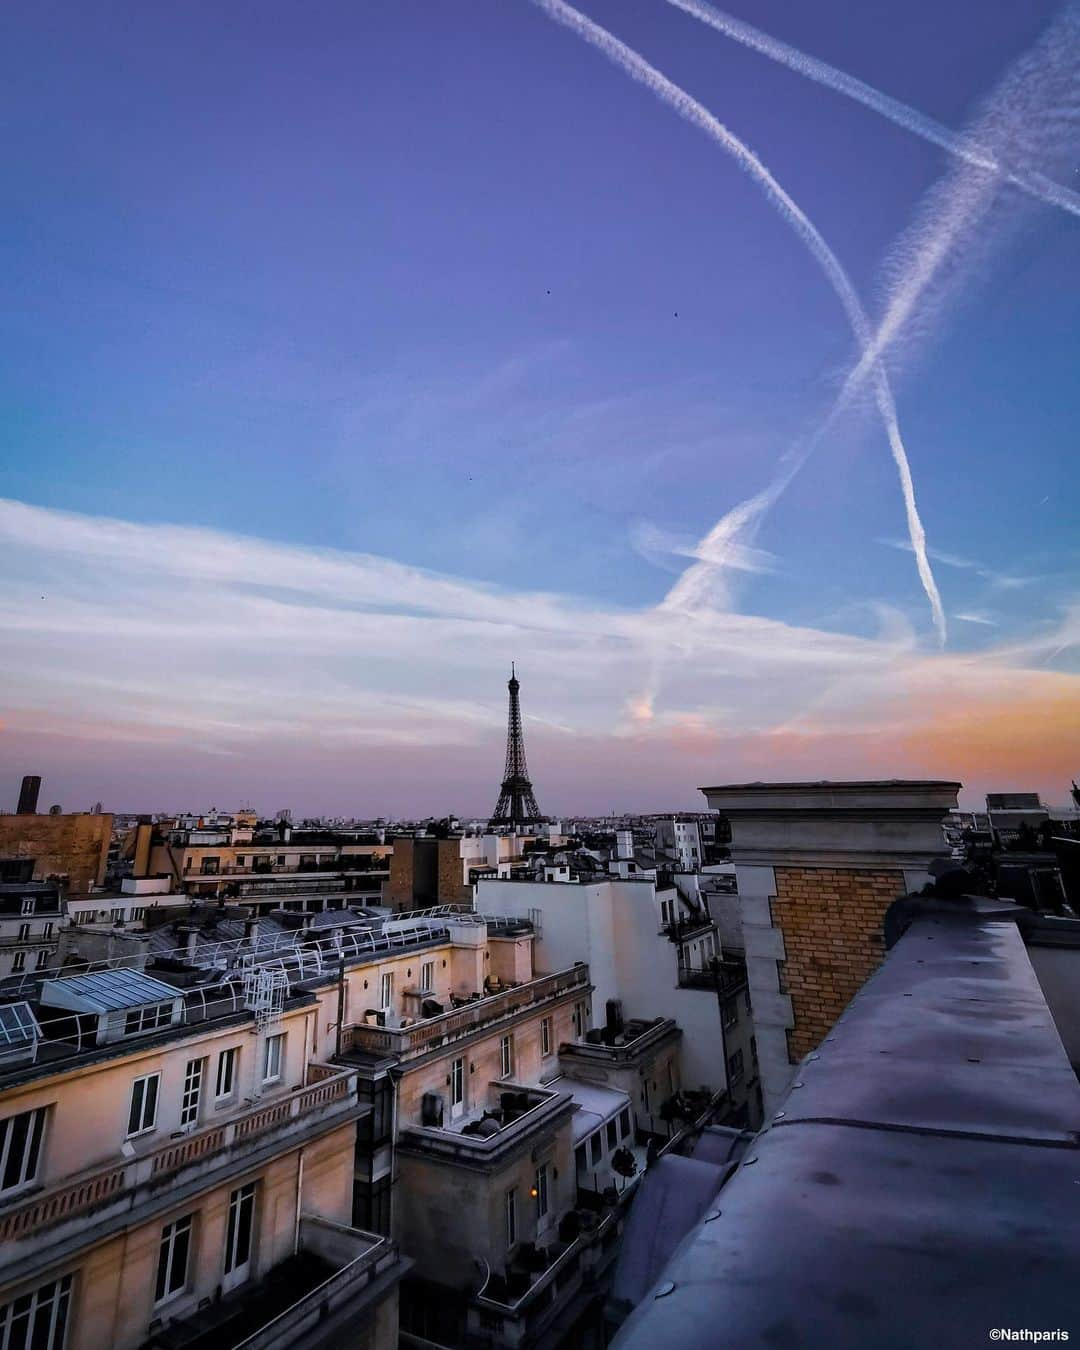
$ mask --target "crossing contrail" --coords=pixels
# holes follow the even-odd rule
[[[957,132],[858,79],[785,43],[730,15],[704,0],[665,0],[670,5],[681,10],[741,45],[753,50],[815,82],[864,105],[901,127],[949,152],[973,167],[987,170],[1024,192],[1075,216],[1080,216],[1080,195],[1036,171],[1002,162],[994,150],[972,136]]]
[[[815,226],[754,153],[702,105],[628,46],[563,0],[532,0],[539,8],[601,52],[609,60],[729,153],[760,187],[775,208],[802,239],[839,298],[862,354],[872,349],[875,334],[845,270]],[[913,482],[889,382],[881,361],[874,359],[872,373],[874,393],[900,480],[909,535],[920,580],[930,605],[933,622],[940,644],[945,644],[946,628],[944,611],[927,552],[925,534],[918,512]],[[676,586],[667,601],[687,594]],[[809,451],[803,451],[798,458],[799,464]]]
[[[860,390],[876,362],[888,352],[895,363],[898,344],[911,348],[910,326],[916,314],[925,330],[930,311],[940,306],[942,290],[957,284],[959,275],[984,261],[989,246],[1007,232],[1002,221],[993,234],[985,229],[985,217],[997,200],[1001,177],[962,158],[929,193],[913,225],[892,250],[886,267],[892,279],[885,298],[885,310],[873,339],[847,377],[823,423],[810,436],[783,454],[771,482],[755,495],[731,508],[703,539],[696,550],[698,561],[684,572],[664,603],[695,604],[723,571],[726,557],[751,543],[765,515]],[[1077,54],[1080,50],[1080,5],[1068,5],[1029,50],[1016,60],[983,104],[971,128],[970,141],[989,147],[994,157],[1062,166],[1072,162],[1080,119],[1080,90],[1076,77]],[[1035,200],[1026,197],[1015,204],[1035,209]]]

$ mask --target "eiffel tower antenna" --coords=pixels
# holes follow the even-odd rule
[[[515,665],[512,661],[512,673],[508,682],[509,704],[506,760],[499,798],[494,812],[489,821],[489,827],[542,823],[545,819],[540,813],[528,774],[525,752],[519,698],[520,684],[516,677]]]

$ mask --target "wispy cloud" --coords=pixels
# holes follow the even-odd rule
[[[1016,590],[1035,584],[1043,579],[1039,576],[1003,572],[962,556],[937,549],[931,549],[931,555],[935,561],[952,568],[970,572],[981,579],[1002,590]],[[910,552],[910,545],[907,540],[891,539],[881,539],[877,542],[901,551]]]
[[[1053,668],[1080,647],[1080,604],[1030,636],[962,654],[927,653],[893,611],[884,614],[880,634],[870,638],[722,610],[701,610],[692,619],[669,608],[620,609],[564,594],[517,591],[414,568],[378,556],[295,546],[211,531],[89,517],[0,500],[0,679],[5,690],[0,751],[13,774],[26,755],[61,743],[68,763],[84,744],[99,747],[84,773],[139,781],[152,764],[161,785],[198,759],[200,745],[224,752],[203,765],[207,779],[254,793],[325,766],[324,793],[353,794],[360,764],[364,799],[378,810],[382,783],[397,782],[401,798],[422,810],[423,784],[446,778],[434,808],[487,809],[486,795],[500,770],[506,675],[514,658],[524,681],[534,775],[565,809],[598,806],[601,781],[635,781],[647,795],[681,782],[680,801],[692,802],[693,778],[722,764],[763,777],[798,767],[813,746],[819,774],[842,772],[858,757],[850,736],[861,735],[864,770],[887,773],[916,762],[909,741],[924,729],[923,769],[964,774],[959,730],[945,764],[934,746],[933,721],[958,698],[992,718],[1045,699],[1080,710],[1080,676]],[[658,647],[669,657],[662,699],[640,700],[642,667]],[[1032,749],[1032,772],[1058,771],[1050,741]]]
[[[959,621],[984,626],[995,627],[999,626],[999,621],[983,613],[969,612],[954,612],[953,617]]]

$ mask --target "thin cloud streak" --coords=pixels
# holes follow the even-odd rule
[[[479,811],[501,764],[506,671],[514,657],[524,682],[534,773],[542,767],[550,795],[580,790],[569,764],[581,744],[591,746],[587,782],[622,782],[625,765],[659,783],[702,772],[710,756],[729,763],[733,744],[759,777],[799,763],[812,744],[822,773],[838,771],[829,739],[859,733],[875,772],[897,736],[932,735],[930,711],[963,702],[990,715],[1045,698],[1080,708],[1080,676],[1050,668],[1064,653],[1080,648],[1080,603],[1034,636],[965,653],[926,653],[898,617],[884,614],[880,636],[869,638],[731,612],[705,610],[692,621],[663,607],[619,611],[555,593],[541,596],[413,570],[374,555],[335,552],[225,534],[83,516],[0,500],[0,678],[6,691],[0,753],[12,774],[35,743],[109,746],[99,771],[151,754],[166,785],[175,757],[185,762],[212,746],[231,778],[207,767],[208,780],[236,783],[269,755],[303,776],[306,765],[332,761],[339,785],[361,771],[372,792],[402,765],[469,764],[459,789]],[[658,647],[671,654],[663,705],[635,718],[632,706],[643,655]],[[269,581],[291,584],[269,598],[256,589]]]
[[[1003,163],[993,145],[983,144],[976,133],[959,133],[870,85],[722,11],[703,0],[665,0],[668,4],[692,16],[716,31],[821,85],[856,101],[923,139],[940,147],[970,166],[988,172],[1043,202],[1057,207],[1075,216],[1080,216],[1080,195],[1035,170]]]
[[[838,297],[865,360],[872,345],[874,332],[843,266],[815,226],[754,153],[701,104],[615,36],[561,0],[531,0],[542,11],[580,37],[692,125],[701,130],[733,158],[763,190],[768,200],[800,237]],[[926,552],[925,532],[918,511],[910,466],[900,431],[894,399],[884,368],[876,356],[869,359],[875,398],[900,480],[906,518],[920,580],[927,597],[940,646],[945,644],[946,632],[944,609]],[[700,600],[699,574],[691,570],[675,590],[671,603],[685,607]],[[704,544],[711,554],[718,548],[726,552],[731,540],[726,537],[709,535]],[[784,486],[808,453],[795,460]]]

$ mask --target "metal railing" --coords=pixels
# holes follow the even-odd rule
[[[588,966],[578,965],[573,967],[470,1002],[464,1006],[413,1024],[406,1028],[393,1028],[356,1024],[350,1030],[351,1048],[378,1053],[414,1054],[468,1034],[480,1026],[503,1019],[525,1008],[563,993],[589,987]]]

